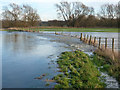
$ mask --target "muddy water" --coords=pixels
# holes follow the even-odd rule
[[[19,32],[0,32],[0,37],[2,37],[2,76],[3,74],[2,81],[2,87],[5,88],[46,88],[53,87],[56,83],[51,82],[49,86],[44,85],[48,82],[44,81],[47,79],[51,79],[53,76],[58,74],[60,72],[57,72],[57,66],[55,63],[55,61],[60,53],[64,51],[69,51],[77,49],[79,49],[83,51],[88,54],[92,54],[92,53],[95,49],[95,48],[89,45],[86,45],[80,41],[80,40],[73,37],[67,37],[58,35],[43,33],[37,33]],[[111,79],[114,80],[114,84],[112,84],[109,86],[108,87],[109,82],[107,85],[108,88],[110,87],[114,88],[117,87],[115,83],[117,83],[115,79]],[[39,77],[43,74],[46,74],[46,76],[39,80],[33,78],[38,77]]]

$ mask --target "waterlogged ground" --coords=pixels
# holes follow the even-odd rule
[[[92,53],[95,49],[94,47],[87,45],[86,45],[79,40],[79,39],[72,37],[66,37],[61,35],[57,35],[44,33],[33,33],[35,34],[28,32],[12,32],[0,31],[0,38],[2,38],[2,77],[2,84],[3,88],[47,88],[52,87],[57,83],[52,82],[48,83],[51,85],[47,86],[46,85],[46,79],[50,79],[54,76],[60,73],[61,72],[56,72],[58,71],[56,62],[57,56],[62,52],[67,51],[71,51],[77,49],[79,49],[83,51],[88,54],[92,54]],[[113,88],[118,87],[118,84],[115,79],[111,79],[114,80],[113,84],[111,85],[111,82],[108,82],[108,88],[111,87]],[[39,77],[44,74],[47,75],[41,79],[35,79],[33,78]]]

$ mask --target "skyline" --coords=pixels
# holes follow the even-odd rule
[[[101,5],[108,3],[111,4],[116,4],[120,1],[118,0],[111,0],[113,1],[109,0],[98,0],[100,1],[96,0],[88,0],[84,1],[80,0],[10,0],[12,1],[7,0],[3,1],[4,0],[0,0],[0,8],[1,6],[0,11],[1,14],[2,12],[2,7],[6,6],[11,3],[15,3],[19,5],[26,4],[30,5],[31,6],[35,9],[37,10],[38,14],[39,14],[42,21],[55,20],[53,19],[60,20],[61,20],[60,18],[58,19],[57,13],[56,10],[55,4],[60,2],[63,1],[73,2],[78,1],[76,2],[81,2],[86,5],[90,7],[94,7],[96,14],[99,10]]]

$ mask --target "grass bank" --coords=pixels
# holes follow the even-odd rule
[[[58,84],[55,85],[55,88],[104,88],[106,86],[104,82],[101,81],[102,77],[100,77],[100,73],[96,67],[94,65],[90,59],[88,55],[80,51],[76,51],[72,52],[64,52],[62,53],[57,61],[57,63],[59,66],[60,72],[62,72],[62,74],[58,74],[58,75],[54,77],[54,79]]]

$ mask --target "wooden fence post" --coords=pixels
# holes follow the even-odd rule
[[[94,46],[96,46],[96,37],[94,37]]]
[[[84,34],[81,33],[80,41],[81,40],[82,41],[83,40],[83,36],[82,35]]]
[[[101,48],[101,37],[99,37],[99,48]]]
[[[112,50],[114,53],[114,38],[112,38]]]
[[[87,44],[89,42],[88,38],[89,40],[89,35],[87,35],[87,42],[86,40]]]
[[[88,34],[87,37],[87,41],[89,37],[89,36]]]
[[[92,36],[90,35],[89,45],[90,43],[91,45],[91,42]]]
[[[105,38],[105,49],[107,49],[107,38]]]
[[[86,39],[86,34],[84,34],[84,43]]]

